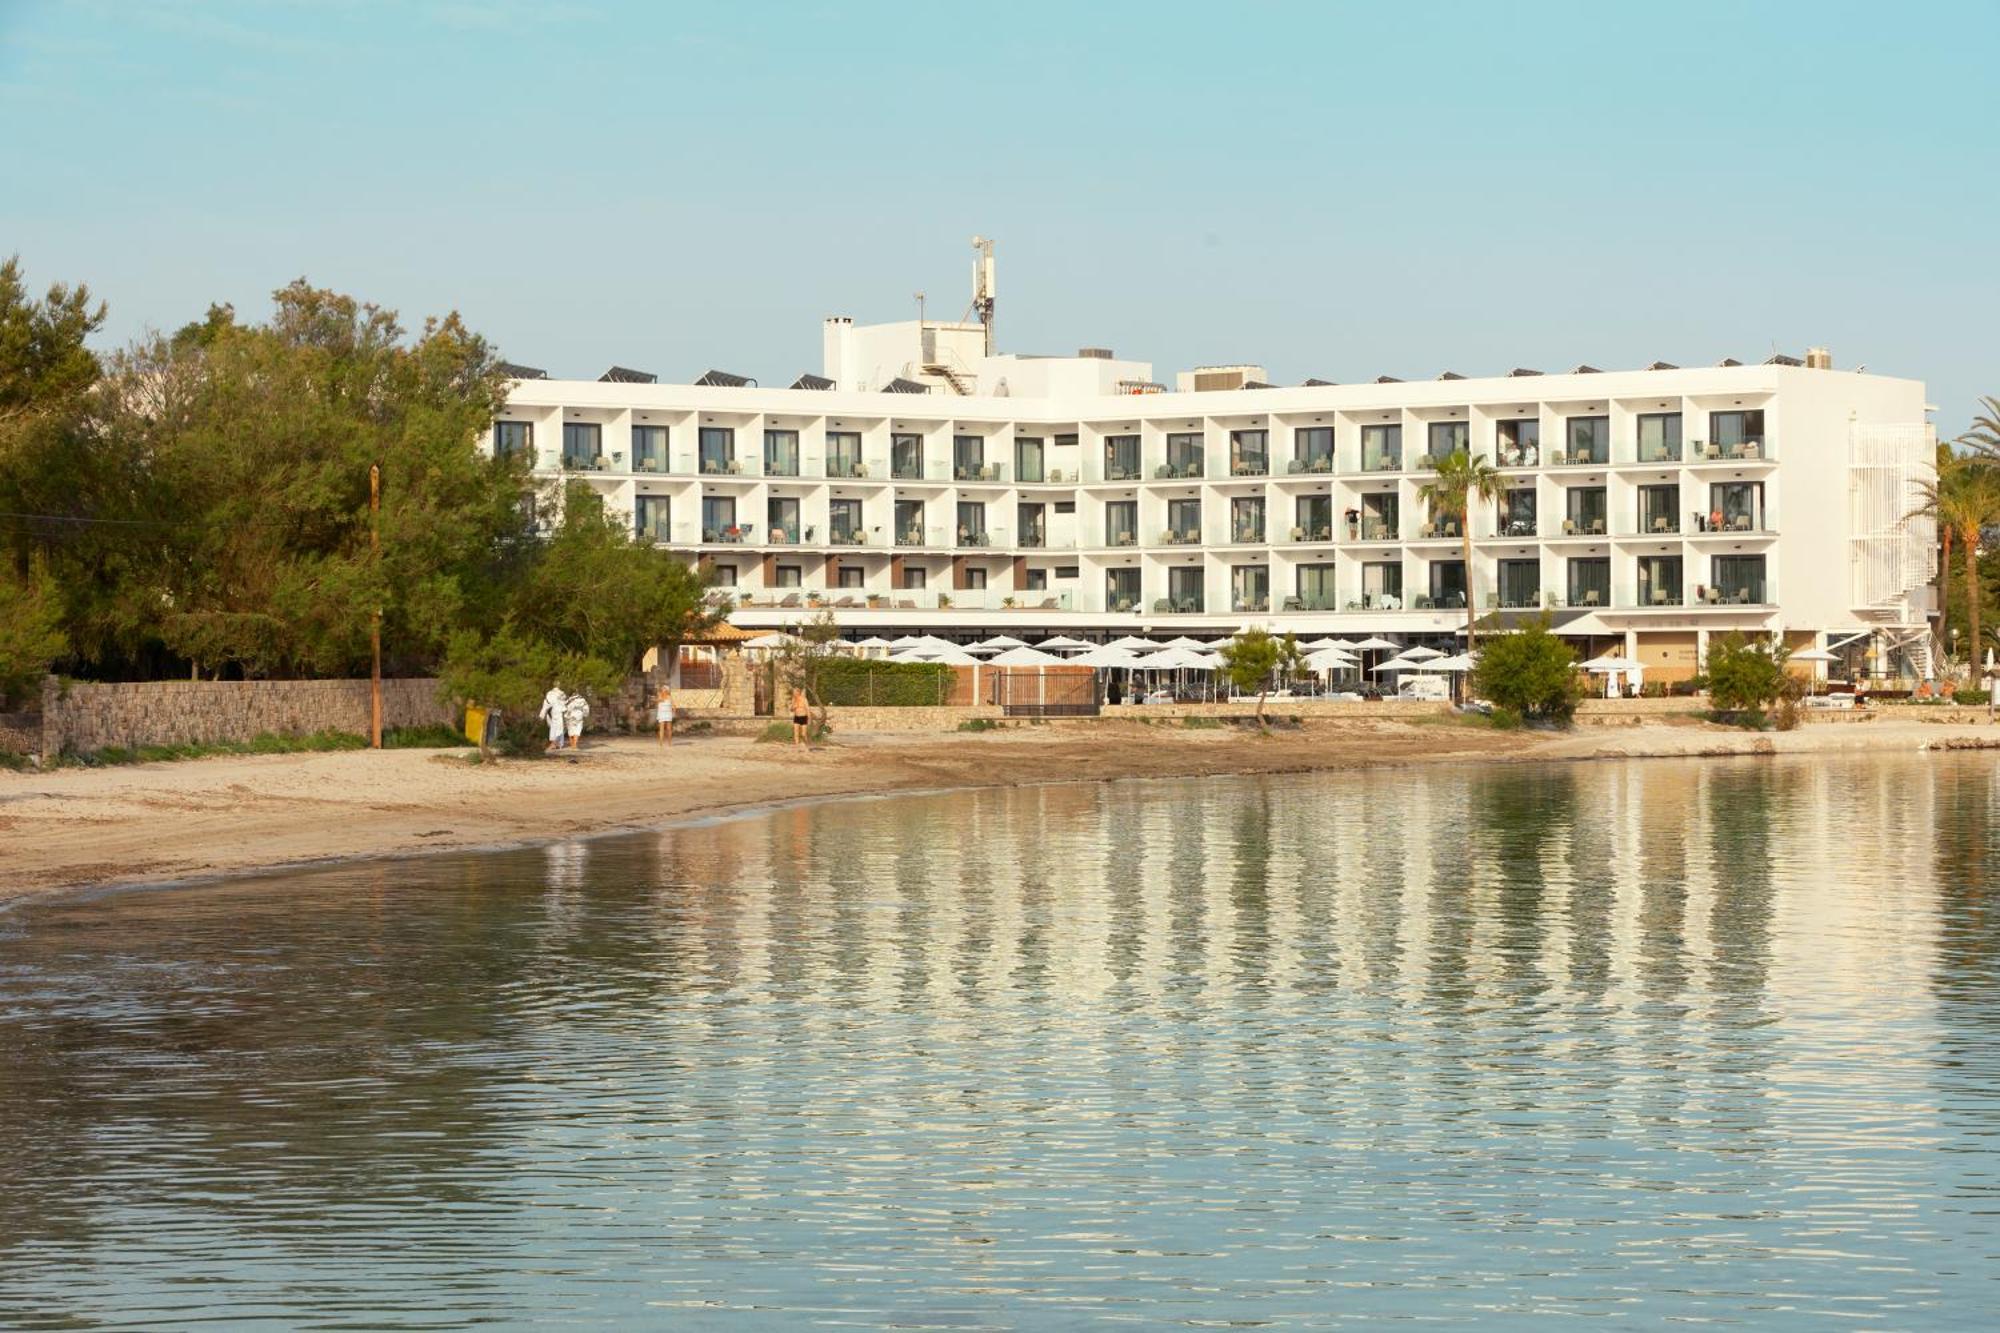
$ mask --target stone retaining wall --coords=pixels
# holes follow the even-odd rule
[[[368,680],[327,680],[212,682],[185,681],[63,685],[52,677],[44,683],[39,753],[89,752],[115,746],[233,742],[248,741],[261,734],[307,734],[328,729],[366,735],[371,722]],[[437,680],[427,678],[385,680],[382,687],[384,728],[458,722],[455,711],[440,699]]]

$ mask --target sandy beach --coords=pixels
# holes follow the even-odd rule
[[[293,754],[0,775],[0,899],[85,886],[182,880],[354,858],[517,844],[656,827],[683,819],[806,799],[906,791],[1173,776],[1339,770],[1378,765],[1865,752],[2000,746],[2000,728],[1885,719],[1759,734],[1676,718],[1550,734],[1359,718],[1320,722],[1263,736],[1233,728],[1195,730],[1120,722],[1011,727],[988,733],[841,735],[833,744],[805,751],[729,737],[690,736],[666,751],[639,737],[598,739],[577,757],[472,764],[463,752],[419,750]]]

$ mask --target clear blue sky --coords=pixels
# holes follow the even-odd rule
[[[1169,371],[1202,361],[1261,361],[1282,381],[1715,360],[1830,344],[1839,364],[1926,379],[1944,433],[1964,427],[1977,394],[2000,393],[2000,114],[1993,97],[2000,3],[1346,4],[621,4],[574,0],[330,0],[324,3],[0,3],[0,251],[20,252],[33,282],[85,279],[111,303],[108,342],[187,321],[218,299],[260,315],[271,290],[299,274],[420,317],[455,307],[515,360],[590,377],[615,361],[683,380],[714,364],[774,382],[818,366],[820,317],[907,318],[920,287],[938,316],[963,310],[973,232],[998,237],[1001,345],[1022,352],[1105,344]]]

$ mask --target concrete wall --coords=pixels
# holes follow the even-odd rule
[[[205,682],[185,681],[62,685],[52,677],[44,685],[39,747],[41,753],[88,752],[115,746],[248,741],[263,733],[302,734],[331,729],[366,735],[370,724],[369,683],[364,680]],[[422,678],[383,681],[384,728],[456,722],[454,710],[440,700],[437,680]]]

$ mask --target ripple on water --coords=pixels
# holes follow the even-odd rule
[[[1573,1316],[1776,1325],[1963,1326],[1996,1301],[2000,1167],[2000,791],[1990,763],[1925,757],[1810,763],[1604,765],[1056,787],[809,807],[666,833],[33,906],[0,919],[0,1323],[38,1328],[261,1320],[284,1326],[432,1327],[529,1321],[1035,1329],[1136,1321],[1239,1326],[1451,1322],[1532,1328]]]

